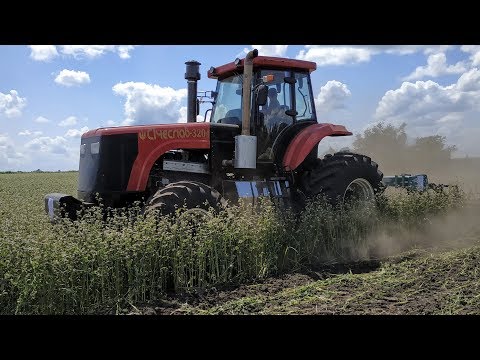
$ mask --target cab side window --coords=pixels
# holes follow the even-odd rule
[[[313,98],[312,100],[310,89],[310,85],[308,81],[308,73],[295,73],[296,82],[295,85],[295,92],[296,108],[297,114],[296,119],[297,121],[308,120],[315,120],[316,118],[314,115],[314,109],[312,104]]]

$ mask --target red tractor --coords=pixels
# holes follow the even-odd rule
[[[371,201],[382,186],[382,174],[378,169],[378,165],[367,156],[341,151],[318,159],[318,144],[325,136],[344,136],[353,135],[344,126],[317,122],[310,73],[316,69],[316,63],[284,58],[258,56],[258,50],[252,50],[242,59],[208,70],[208,77],[218,79],[216,91],[212,92],[212,105],[210,121],[196,122],[199,109],[197,94],[197,82],[200,78],[198,61],[187,61],[185,77],[188,81],[187,123],[98,128],[82,135],[80,149],[78,199],[68,195],[56,193],[45,195],[45,208],[52,220],[61,215],[75,219],[80,208],[97,205],[97,199],[101,198],[105,206],[115,208],[126,206],[140,200],[146,211],[158,209],[162,214],[173,213],[176,207],[201,210],[209,206],[216,208],[227,199],[234,202],[240,198],[254,199],[262,195],[286,202],[296,202],[322,194],[334,204],[353,197]]]

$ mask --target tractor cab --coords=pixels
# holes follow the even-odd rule
[[[281,142],[279,137],[288,136],[289,129],[317,122],[315,107],[310,78],[310,72],[316,70],[316,63],[282,58],[265,57],[259,56],[253,59],[252,81],[250,86],[251,96],[249,115],[250,134],[257,137],[257,162],[272,162],[275,157],[275,150]],[[223,124],[233,124],[242,128],[243,82],[243,70],[244,60],[237,59],[232,63],[215,68],[211,68],[208,74],[209,78],[218,78],[216,96],[210,120],[212,123]]]

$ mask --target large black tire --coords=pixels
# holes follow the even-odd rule
[[[208,211],[211,207],[217,212],[226,206],[226,202],[218,191],[211,187],[202,183],[191,181],[178,181],[170,184],[160,189],[152,196],[147,201],[145,207],[145,214],[153,213],[158,210],[159,215],[173,215],[177,208],[182,208],[185,206],[185,210],[194,209],[200,209]]]
[[[348,152],[338,152],[332,155],[328,154],[322,159],[316,159],[316,161],[309,163],[307,168],[300,175],[300,179],[299,190],[308,198],[313,198],[319,195],[323,195],[330,204],[335,205],[342,204],[349,199],[349,195],[353,187],[352,184],[369,185],[373,191],[373,195],[377,195],[383,191],[384,187],[382,183],[383,173],[378,170],[378,164],[372,161],[370,157],[364,155]]]

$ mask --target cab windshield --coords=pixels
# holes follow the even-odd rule
[[[268,116],[272,113],[270,103],[273,100],[282,111],[279,114],[285,123],[292,123],[293,119],[292,117],[285,115],[285,111],[293,108],[294,102],[296,112],[295,121],[310,120],[316,121],[311,85],[307,72],[295,72],[263,69],[255,76],[258,83],[260,83],[262,78],[268,75],[272,76],[273,81],[266,83],[269,91],[269,95],[268,103],[262,107],[261,112]],[[242,84],[243,78],[242,74],[237,74],[218,81],[217,88],[217,94],[212,112],[211,122],[241,125],[242,97]],[[284,78],[288,76],[294,76],[296,81],[293,87],[284,82]],[[274,99],[277,98],[278,102]]]
[[[242,90],[243,75],[239,74],[224,79],[219,81],[217,87],[217,95],[215,101],[215,105],[212,112],[211,122],[220,123],[227,123],[240,125],[241,123]]]

